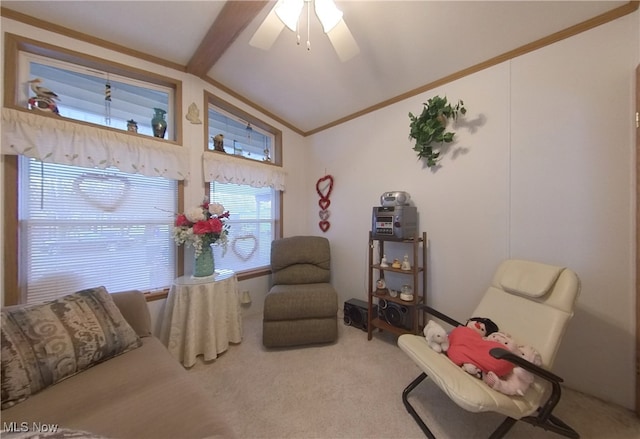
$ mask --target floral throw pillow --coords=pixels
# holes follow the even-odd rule
[[[53,301],[36,305],[6,309],[1,312],[0,354],[1,358],[1,408],[5,409],[58,382],[105,360],[141,346],[141,340],[124,318],[104,286],[80,291]]]

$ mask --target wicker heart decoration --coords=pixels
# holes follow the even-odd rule
[[[316,190],[321,200],[328,200],[331,194],[333,187],[334,181],[332,175],[327,175],[319,179],[316,184]]]
[[[319,222],[319,226],[322,231],[325,232],[330,228],[330,224],[328,221],[324,221],[324,220]]]
[[[74,190],[82,196],[88,203],[101,210],[107,212],[114,212],[124,201],[128,194],[131,184],[129,180],[124,176],[114,175],[107,175],[92,173],[85,173],[75,178],[73,182]]]
[[[257,238],[253,235],[245,235],[234,238],[232,242],[232,250],[235,255],[239,258],[245,262],[249,260],[253,256],[257,250],[258,246],[258,242]]]

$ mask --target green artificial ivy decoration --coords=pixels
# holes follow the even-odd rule
[[[440,151],[437,149],[445,143],[449,143],[453,141],[455,133],[445,130],[449,119],[457,119],[459,113],[462,115],[466,114],[466,109],[462,100],[459,100],[455,105],[451,105],[445,97],[436,96],[423,103],[424,107],[419,117],[410,112],[409,117],[411,121],[409,138],[415,140],[415,145],[413,148],[417,153],[419,159],[425,158],[428,167],[435,166],[440,158]]]

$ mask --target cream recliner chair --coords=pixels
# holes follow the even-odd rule
[[[397,345],[424,371],[403,392],[402,398],[406,408],[429,438],[435,437],[408,400],[409,393],[428,377],[458,405],[471,412],[497,412],[507,417],[492,434],[492,438],[503,437],[518,420],[529,423],[571,438],[579,438],[578,433],[551,413],[560,399],[562,379],[550,372],[561,340],[571,317],[580,288],[579,278],[571,269],[522,260],[506,260],[499,266],[490,286],[471,316],[490,318],[499,326],[500,330],[511,334],[518,343],[531,345],[539,351],[543,362],[542,367],[535,366],[519,356],[498,348],[490,351],[492,356],[506,359],[532,372],[536,379],[523,396],[510,396],[494,390],[481,380],[467,373],[451,361],[444,353],[440,354],[430,348],[423,336],[406,334],[399,337]],[[429,307],[425,307],[428,314],[455,326],[461,323]]]

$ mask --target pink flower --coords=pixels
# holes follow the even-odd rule
[[[212,218],[208,220],[199,221],[193,225],[193,230],[194,234],[203,235],[203,234],[212,233],[218,234],[222,231],[223,225],[222,221],[217,218]]]
[[[184,214],[179,214],[176,219],[175,225],[178,227],[185,226],[189,226],[190,223],[189,222]]]
[[[202,235],[211,232],[209,224],[207,220],[203,220],[196,222],[193,226],[193,233],[195,234]]]
[[[222,231],[223,225],[222,221],[218,218],[212,218],[208,220],[208,221],[211,232],[218,234]]]

